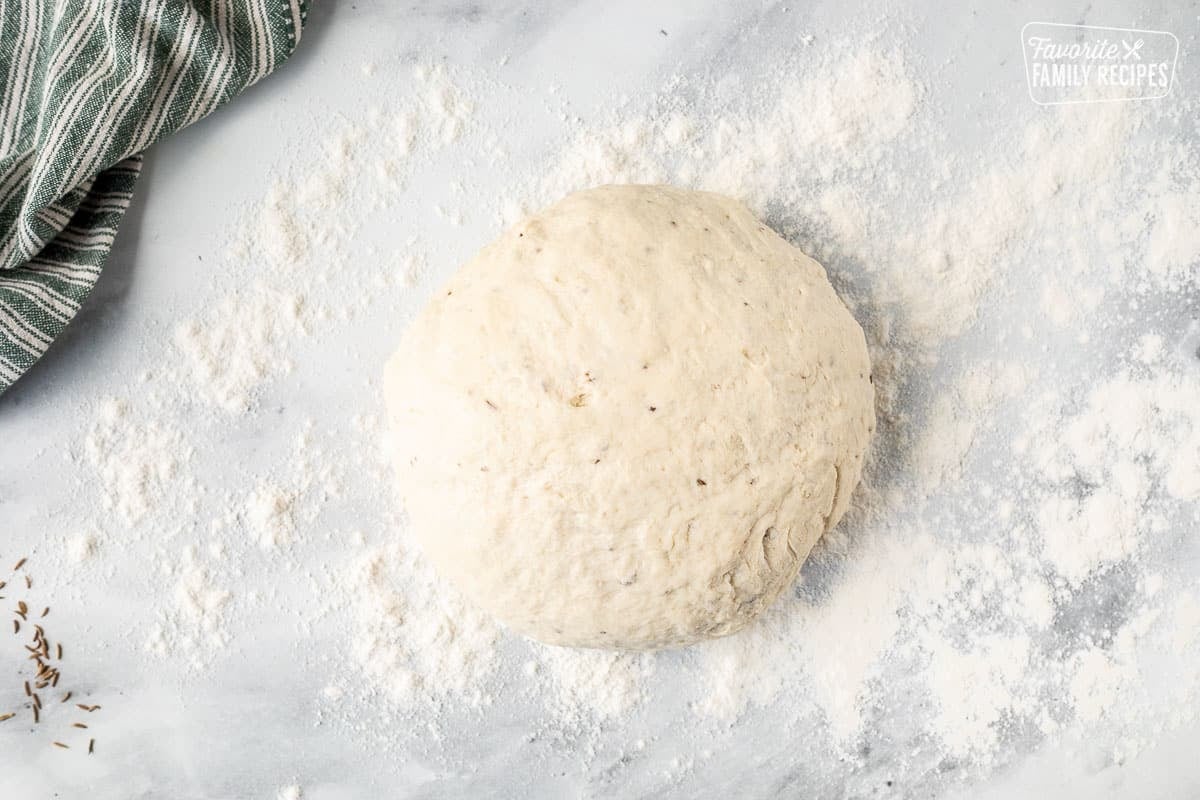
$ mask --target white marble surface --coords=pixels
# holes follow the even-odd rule
[[[734,736],[715,729],[708,745],[672,733],[681,724],[673,687],[656,685],[654,702],[592,743],[586,769],[570,745],[527,739],[532,721],[516,700],[501,698],[481,717],[450,711],[438,742],[400,731],[401,747],[380,748],[375,738],[320,722],[320,691],[330,681],[331,655],[346,645],[344,617],[300,621],[264,609],[260,621],[243,624],[225,652],[195,673],[146,656],[141,645],[163,597],[146,594],[138,575],[152,551],[145,539],[112,545],[96,567],[39,576],[39,588],[55,600],[55,631],[73,647],[71,671],[90,698],[106,707],[94,758],[66,758],[10,722],[0,729],[0,798],[272,798],[281,787],[297,783],[311,800],[376,797],[757,796],[831,797],[944,796],[948,785],[931,773],[918,786],[888,788],[886,750],[841,783],[809,783],[808,765],[793,762],[791,736],[778,734],[768,712],[740,722]],[[84,432],[81,403],[126,388],[146,368],[147,339],[167,337],[174,315],[193,312],[221,295],[204,263],[218,247],[239,203],[255,200],[297,122],[344,107],[364,62],[414,52],[482,68],[510,56],[503,78],[511,86],[557,84],[576,109],[588,110],[599,96],[657,86],[664,75],[718,58],[755,59],[758,47],[779,47],[812,33],[819,47],[856,26],[838,5],[782,7],[750,2],[481,3],[341,1],[317,4],[300,50],[284,69],[217,114],[154,148],[103,278],[84,311],[49,355],[0,400],[0,562],[28,552],[55,563],[77,518],[73,503],[90,491],[85,472],[63,459]],[[880,4],[855,13],[852,19],[887,17],[930,42],[923,75],[953,120],[987,112],[979,92],[1024,93],[1017,33],[1032,18],[1167,28],[1182,35],[1179,89],[1186,92],[1196,73],[1187,65],[1197,9],[1166,3],[1056,3],[958,5],[942,12],[936,3]],[[425,284],[395,318],[367,317],[356,328],[358,359],[340,360],[338,342],[308,343],[294,376],[269,388],[259,415],[232,423],[205,447],[227,454],[230,474],[265,470],[283,456],[298,419],[317,417],[336,430],[341,409],[376,401],[365,387]],[[1192,754],[1199,739],[1194,731],[1164,741],[1113,772],[1043,750],[962,791],[976,797],[1184,797],[1200,793],[1200,770]],[[494,220],[481,216],[453,229],[427,210],[440,189],[436,171],[412,185],[420,229],[439,259],[433,269],[442,275],[494,234]],[[262,594],[289,598],[308,590],[304,574],[352,558],[348,542],[319,540],[300,550],[277,576],[258,563],[245,567]],[[547,132],[522,128],[519,110],[502,134],[511,150],[540,146]],[[377,708],[349,709],[366,726],[390,725]],[[636,738],[649,743],[631,762],[625,745]],[[503,120],[507,112],[480,98],[483,113]],[[440,177],[452,176],[456,165],[447,160]],[[6,653],[0,668],[14,672]]]

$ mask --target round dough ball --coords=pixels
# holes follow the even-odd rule
[[[437,569],[480,606],[512,628],[549,644],[634,649],[678,646],[735,632],[756,617],[791,583],[815,542],[841,518],[859,476],[874,421],[870,366],[863,331],[836,295],[822,267],[758,221],[742,204],[723,196],[663,186],[624,186],[583,190],[516,225],[461,269],[413,323],[387,367],[385,389],[400,489],[416,536]]]

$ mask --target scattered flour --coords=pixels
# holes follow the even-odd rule
[[[306,162],[296,176],[276,179],[261,202],[245,210],[228,249],[226,286],[242,284],[236,291],[226,292],[214,308],[176,324],[173,338],[183,368],[178,380],[192,382],[205,402],[236,416],[253,409],[262,385],[291,372],[293,365],[287,352],[295,339],[307,336],[315,325],[349,318],[369,305],[374,297],[413,284],[423,262],[412,252],[399,253],[372,277],[377,291],[358,295],[349,302],[337,284],[362,278],[349,261],[351,242],[360,230],[366,213],[388,208],[401,193],[414,165],[422,158],[456,143],[470,127],[474,103],[450,78],[443,66],[418,65],[410,71],[414,86],[387,113],[373,106],[361,122],[336,119],[337,129],[322,141],[322,158]]]
[[[1108,654],[1097,647],[1077,652],[1069,668],[1070,680],[1069,691],[1077,719],[1084,724],[1092,724],[1098,722],[1112,706],[1121,704],[1124,699],[1122,690],[1128,684],[1137,680],[1136,670],[1130,666],[1118,663]]]
[[[67,541],[67,556],[75,563],[85,562],[95,556],[99,546],[98,536],[93,532],[89,531],[75,535]]]
[[[175,329],[175,343],[203,397],[224,410],[233,413],[244,412],[250,408],[255,388],[268,376],[288,373],[293,365],[281,353],[291,338],[305,331],[303,294],[272,289],[257,280],[226,297],[206,318],[181,321]]]
[[[654,659],[650,655],[566,648],[535,645],[538,661],[530,663],[537,669],[531,670],[534,678],[546,672],[551,683],[551,708],[558,718],[566,722],[598,718],[602,720],[615,718],[635,707],[643,698],[647,681],[654,671]]]
[[[226,624],[229,605],[233,599],[233,592],[215,581],[196,548],[190,545],[184,549],[177,567],[163,561],[163,569],[174,579],[173,608],[159,611],[159,618],[146,642],[146,650],[162,658],[176,656],[198,667],[207,664],[215,653],[226,645],[230,635]]]
[[[1163,488],[1169,496],[1183,500],[1192,492],[1191,478],[1200,467],[1200,420],[1195,399],[1200,396],[1200,374],[1160,369],[1148,376],[1136,376],[1126,370],[1092,387],[1079,410],[1037,408],[1042,417],[1030,420],[1031,434],[1017,439],[1014,448],[1018,456],[1028,452],[1044,482],[1037,520],[1044,558],[1073,585],[1133,555],[1158,521],[1158,515],[1146,512]],[[1133,352],[1131,361],[1145,355],[1144,341]]]
[[[175,481],[190,484],[190,477],[180,473],[192,456],[193,449],[180,431],[169,422],[162,420],[146,420],[131,412],[129,404],[122,399],[108,398],[100,402],[93,418],[91,428],[83,441],[83,457],[100,483],[102,508],[127,524],[136,525],[165,503],[167,497],[173,493]]]
[[[263,549],[268,550],[286,545],[291,542],[295,531],[294,506],[296,499],[295,495],[269,483],[261,483],[247,499],[244,512],[245,522],[251,535]]]
[[[378,684],[392,701],[403,709],[443,707],[447,702],[458,702],[477,709],[492,702],[487,680],[496,668],[495,655],[500,632],[496,624],[465,602],[399,539],[366,555],[356,569],[355,594],[358,600],[352,652],[366,677]]]
[[[1015,712],[1028,711],[1027,688],[1031,658],[1031,644],[1027,636],[987,634],[972,639],[966,649],[960,649],[941,639],[927,644],[931,651],[929,686],[936,708],[933,726],[951,756],[988,758],[997,748],[1006,716]]]

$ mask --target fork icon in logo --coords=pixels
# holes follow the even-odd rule
[[[1132,43],[1125,40],[1121,41],[1124,51],[1123,60],[1128,60],[1131,58],[1140,61],[1141,57],[1140,50],[1144,43],[1144,39],[1138,39]]]

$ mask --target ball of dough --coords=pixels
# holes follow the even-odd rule
[[[777,236],[739,203],[724,196],[669,187],[623,185],[581,191],[526,219],[483,250],[453,277],[408,330],[386,369],[385,392],[401,493],[414,532],[436,568],[477,604],[512,628],[549,644],[633,649],[681,646],[745,627],[791,584],[814,543],[841,518],[860,475],[874,420],[870,366],[863,331],[839,299],[819,264]]]

